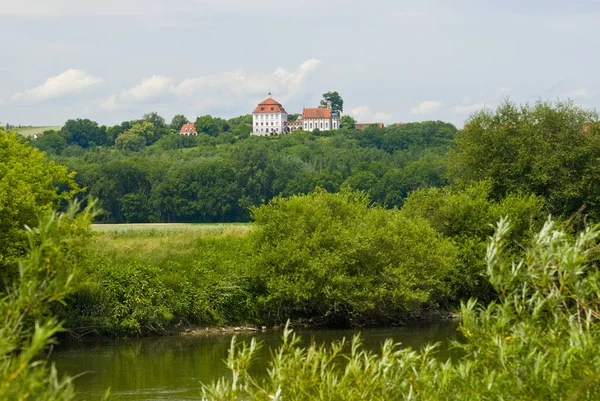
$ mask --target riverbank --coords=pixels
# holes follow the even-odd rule
[[[77,255],[80,261],[75,289],[55,311],[73,337],[87,335],[127,337],[168,334],[201,328],[270,327],[284,324],[288,319],[315,327],[365,327],[398,326],[410,320],[447,318],[451,303],[443,304],[451,289],[445,277],[456,262],[456,251],[450,241],[445,240],[421,221],[415,222],[402,216],[398,211],[372,207],[357,193],[332,194],[318,192],[313,195],[280,200],[255,211],[256,223],[252,225],[95,225],[96,236]],[[315,218],[314,206],[323,212],[317,226],[306,220]],[[300,202],[293,211],[279,210],[288,202]]]

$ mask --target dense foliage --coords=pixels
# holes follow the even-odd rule
[[[509,251],[519,251],[528,238],[541,227],[547,215],[543,198],[533,195],[511,194],[499,201],[492,197],[490,182],[477,182],[469,184],[464,190],[451,187],[420,189],[412,192],[407,199],[401,211],[406,216],[423,218],[438,232],[453,242],[458,248],[459,261],[453,266],[451,281],[454,292],[449,299],[462,300],[475,297],[485,301],[494,297],[494,293],[485,275],[485,255],[488,239],[493,233],[493,226],[489,223],[508,216],[511,220],[513,228],[508,238],[510,244]]]
[[[492,183],[492,195],[498,199],[513,193],[531,193],[543,197],[553,214],[568,217],[584,207],[585,212],[597,220],[600,215],[600,182],[597,178],[600,172],[600,126],[597,113],[580,108],[571,103],[551,103],[543,102],[519,107],[507,101],[496,110],[486,109],[472,115],[457,138],[454,150],[450,156],[451,177],[460,182],[485,179]]]
[[[193,231],[193,226],[180,232],[150,228],[141,232],[105,233],[85,249],[81,263],[82,279],[68,299],[66,306],[55,310],[74,334],[94,332],[121,335],[138,335],[151,332],[163,332],[175,326],[246,323],[269,324],[285,322],[289,317],[309,319],[322,324],[351,324],[396,322],[407,319],[424,308],[437,307],[439,303],[448,303],[454,292],[457,260],[457,246],[432,229],[425,219],[417,217],[406,217],[398,211],[369,206],[364,194],[349,191],[333,194],[320,190],[308,195],[277,199],[254,210],[256,224],[243,231],[233,229],[219,233]]]
[[[253,302],[251,272],[247,272],[248,246],[242,230],[228,230],[219,232],[165,231],[159,229],[140,232],[118,232],[102,235],[83,249],[83,254],[79,266],[81,272],[72,292],[67,298],[65,305],[56,307],[54,311],[65,323],[73,335],[96,334],[106,334],[116,336],[133,336],[151,333],[163,334],[170,330],[194,324],[212,325],[252,321],[257,313]]]
[[[20,142],[16,136],[5,132],[0,127],[0,274],[5,280],[8,266],[15,267],[16,260],[23,255],[27,244],[26,226],[32,227],[36,225],[38,216],[58,207],[62,201],[68,200],[80,191],[74,180],[74,173],[69,173],[67,168],[52,161],[46,161],[43,153]]]
[[[258,299],[268,316],[268,320],[280,322],[286,319],[299,317],[320,319],[339,324],[373,319],[379,322],[405,318],[408,313],[436,304],[450,293],[449,279],[457,262],[456,250],[452,243],[435,232],[424,219],[406,217],[396,210],[386,210],[380,207],[369,207],[367,197],[359,193],[344,191],[338,194],[330,194],[320,190],[307,195],[288,198],[277,198],[267,205],[255,210],[253,214],[257,227],[251,234],[253,245],[253,262],[265,286],[265,294]]]
[[[49,132],[33,141],[32,145],[48,152],[48,158],[64,164],[77,173],[76,182],[97,199],[105,214],[100,218],[107,222],[225,222],[246,221],[250,220],[249,207],[260,205],[279,195],[307,194],[318,186],[334,193],[345,187],[367,191],[371,201],[390,207],[401,205],[408,193],[417,188],[446,185],[443,157],[450,146],[456,132],[455,126],[441,122],[427,122],[358,131],[347,127],[342,130],[318,133],[298,132],[270,138],[249,137],[248,116],[225,120],[204,116],[195,121],[199,136],[180,136],[173,129],[185,121],[179,116],[170,127],[152,112],[139,121],[125,122],[118,126],[105,128],[107,139],[102,146],[72,139],[90,137],[81,132],[97,127],[89,121],[70,120],[65,126],[68,133]]]
[[[487,306],[471,301],[462,305],[461,329],[466,341],[454,345],[464,352],[460,360],[443,362],[435,357],[435,344],[420,350],[404,349],[388,340],[377,355],[363,350],[357,337],[349,347],[344,341],[327,347],[313,344],[303,349],[296,337],[286,330],[283,345],[272,353],[272,360],[265,376],[255,377],[249,369],[257,343],[239,345],[233,342],[227,364],[233,375],[231,379],[224,379],[204,388],[204,399],[217,400],[333,400],[466,400],[524,399],[595,400],[600,392],[600,355],[596,352],[600,342],[600,312],[597,291],[600,281],[600,273],[593,261],[600,232],[598,227],[583,232],[573,239],[548,222],[523,253],[522,259],[512,261],[505,248],[508,225],[503,219],[499,224],[487,250],[488,277],[500,298]]]
[[[5,292],[0,301],[0,385],[0,400],[69,400],[74,398],[73,386],[70,378],[59,378],[55,369],[45,359],[43,353],[48,352],[48,346],[55,343],[53,338],[57,332],[62,331],[62,326],[55,318],[48,314],[51,308],[68,294],[73,284],[74,264],[74,255],[82,244],[92,216],[90,208],[76,216],[77,205],[73,204],[67,213],[61,214],[50,212],[40,219],[37,228],[27,231],[28,249],[27,256],[20,261],[18,277],[6,287]]]

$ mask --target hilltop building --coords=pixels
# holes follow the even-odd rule
[[[339,128],[339,120],[340,118],[338,113],[332,112],[330,102],[328,102],[328,108],[304,108],[302,117],[303,129],[306,131],[311,131],[315,129],[324,130],[334,130]]]
[[[302,115],[295,121],[287,121],[288,114],[284,107],[272,97],[269,91],[268,98],[258,104],[253,113],[253,135],[264,136],[271,136],[294,131],[301,129],[307,131],[311,131],[315,129],[328,130],[339,129],[340,123],[340,114],[332,111],[330,101],[327,108],[304,108]]]
[[[192,135],[196,135],[198,134],[194,124],[190,123],[186,123],[188,124],[184,124],[180,130],[180,135],[184,135],[188,136]]]
[[[271,97],[271,93],[269,91],[268,98],[258,104],[253,113],[253,134],[261,136],[276,135],[286,131],[287,118],[288,114],[282,105]]]
[[[363,130],[369,127],[374,126],[378,128],[384,128],[384,124],[382,123],[358,123],[356,124],[355,125],[355,129],[359,130]]]

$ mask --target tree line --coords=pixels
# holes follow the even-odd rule
[[[372,202],[391,207],[400,206],[409,192],[417,188],[447,184],[442,157],[447,151],[457,131],[453,125],[439,121],[433,121],[359,131],[349,128],[326,132],[296,132],[272,138],[258,138],[249,135],[245,121],[251,120],[251,116],[243,116],[225,121],[206,115],[195,121],[199,136],[180,136],[176,128],[186,120],[175,117],[169,127],[156,113],[149,113],[141,120],[106,128],[88,120],[69,120],[59,132],[50,132],[31,142],[32,146],[45,151],[48,157],[76,172],[75,180],[90,195],[99,199],[99,205],[105,212],[99,219],[108,222],[222,222],[249,221],[249,207],[260,205],[279,195],[307,194],[319,186],[333,193],[345,187],[367,191]]]

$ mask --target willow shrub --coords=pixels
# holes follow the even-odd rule
[[[476,298],[480,300],[492,300],[495,294],[485,275],[486,266],[485,259],[487,243],[495,228],[490,222],[494,222],[507,215],[511,222],[511,231],[507,240],[509,247],[507,251],[521,252],[521,246],[538,230],[543,226],[545,219],[545,202],[543,198],[530,194],[518,194],[512,193],[499,201],[492,198],[492,186],[489,181],[471,183],[463,189],[452,187],[419,189],[409,195],[401,210],[408,217],[423,217],[437,231],[454,242],[459,250],[459,261],[452,277],[452,300],[466,300],[470,298]]]
[[[279,322],[292,318],[304,317],[337,324],[391,320],[406,317],[408,313],[435,305],[448,294],[447,279],[457,261],[457,252],[453,244],[432,229],[425,219],[407,218],[395,210],[369,206],[369,199],[362,193],[348,191],[332,194],[320,189],[310,194],[285,198],[276,198],[268,204],[253,210],[256,227],[250,234],[254,253],[253,263],[264,287],[258,299],[265,320]]]
[[[67,400],[75,398],[70,378],[59,379],[55,368],[46,362],[47,357],[43,354],[53,342],[54,335],[63,329],[61,324],[48,313],[52,305],[62,300],[71,289],[74,270],[74,262],[73,255],[86,237],[85,233],[93,214],[90,208],[76,217],[77,205],[73,204],[65,214],[50,213],[40,219],[37,228],[27,230],[28,249],[27,256],[20,261],[18,275],[6,288],[5,294],[0,300],[0,400]]]
[[[600,398],[600,355],[597,351],[600,344],[600,274],[593,262],[600,233],[599,227],[587,230],[574,238],[555,228],[550,220],[535,237],[519,261],[512,261],[506,247],[507,222],[501,219],[487,249],[487,272],[489,280],[499,295],[498,301],[485,306],[472,301],[462,305],[462,321],[460,329],[466,338],[465,343],[454,343],[464,355],[456,361],[439,361],[435,355],[436,345],[430,345],[418,351],[405,349],[387,340],[378,355],[362,349],[359,338],[355,338],[349,347],[343,342],[326,346],[312,345],[303,349],[288,329],[284,334],[283,346],[274,351],[267,374],[256,378],[248,373],[257,344],[232,344],[227,363],[233,374],[232,378],[223,379],[204,388],[204,398],[212,400],[365,400],[369,399],[386,400],[592,400]]]

